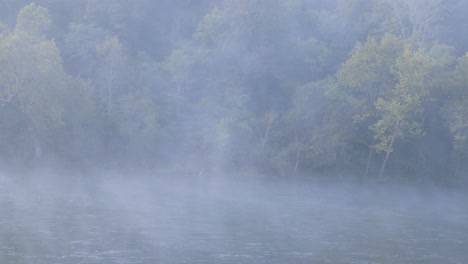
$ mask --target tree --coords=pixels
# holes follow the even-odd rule
[[[367,149],[368,154],[365,163],[364,177],[367,177],[369,172],[374,150],[371,146],[375,144],[372,134],[368,127],[378,120],[378,113],[375,102],[390,92],[397,82],[392,74],[392,69],[395,64],[397,59],[404,50],[404,40],[391,35],[384,35],[380,41],[373,37],[369,37],[365,43],[358,43],[351,53],[351,57],[342,64],[336,75],[336,84],[328,87],[328,94],[336,104],[344,106],[331,108],[337,111],[343,112],[347,117],[344,121],[351,125],[355,129],[349,131],[348,139],[353,141],[348,144],[354,144],[356,149]],[[361,156],[354,152],[354,156]]]
[[[445,106],[443,110],[448,122],[449,128],[452,134],[453,140],[453,145],[457,152],[466,157],[468,154],[468,88],[468,52],[464,56],[459,59],[455,69],[450,77],[454,82],[450,90],[449,88],[448,95],[450,99]]]
[[[390,155],[393,151],[396,139],[412,135],[421,135],[424,104],[430,97],[429,88],[431,84],[431,74],[436,62],[422,50],[414,50],[409,42],[390,35],[385,35],[380,42],[372,38],[368,39],[365,44],[357,44],[350,57],[341,67],[337,74],[338,92],[344,92],[344,98],[351,106],[349,117],[352,121],[354,126],[358,132],[355,136],[355,140],[368,147],[369,153],[366,164],[365,175],[368,173],[373,151],[386,153],[378,177],[382,179]]]
[[[163,64],[163,68],[170,74],[172,80],[175,85],[175,92],[169,92],[175,98],[176,110],[178,118],[180,114],[184,90],[185,87],[188,80],[189,72],[193,64],[193,59],[189,51],[181,49],[173,51]]]
[[[371,115],[374,111],[374,102],[388,91],[394,85],[395,81],[391,73],[391,69],[395,63],[397,58],[403,50],[404,42],[400,39],[391,35],[386,35],[381,39],[380,43],[374,38],[369,38],[364,44],[358,43],[353,50],[350,58],[342,64],[337,74],[337,79],[339,83],[347,91],[348,99],[355,111],[355,119],[362,119]]]
[[[45,33],[50,22],[47,10],[34,4],[30,4],[22,9],[18,14],[16,26],[13,31],[3,35],[0,47],[0,73],[2,77],[0,85],[0,99],[4,105],[11,104],[19,108],[21,112],[27,116],[29,133],[34,143],[34,153],[37,158],[43,153],[38,135],[63,124],[61,118],[64,107],[61,98],[65,81],[60,53],[53,40],[46,40]]]
[[[92,24],[81,24],[73,23],[69,25],[68,30],[64,37],[64,42],[63,55],[66,63],[65,64],[67,69],[70,73],[81,77],[90,79],[95,77],[95,73],[98,67],[99,62],[97,52],[98,54],[97,47],[106,41],[106,39],[110,38],[110,33],[105,29],[97,27]]]
[[[99,86],[102,90],[101,91],[101,97],[104,103],[107,112],[109,115],[112,111],[114,100],[116,87],[118,87],[118,83],[116,81],[122,70],[122,68],[125,62],[125,56],[123,52],[123,49],[117,36],[111,36],[113,37],[108,37],[101,43],[96,47],[98,57],[100,58],[100,65],[99,69],[101,74],[98,77],[99,82]]]
[[[96,103],[93,95],[94,89],[90,81],[86,81],[77,77],[65,76],[63,93],[61,100],[64,107],[62,115],[62,125],[53,131],[48,133],[47,141],[50,154],[55,158],[68,167],[78,168],[92,162],[96,162],[97,157],[102,157],[103,153],[101,151],[102,147],[98,140],[98,133],[95,133],[98,122],[96,112]]]
[[[434,40],[441,29],[441,21],[443,20],[444,16],[445,7],[442,0],[384,0],[393,9],[387,21],[385,22],[388,32],[399,35],[404,39],[408,39],[416,47],[423,47],[429,45],[433,39]]]
[[[20,11],[17,18],[17,23],[14,29],[1,34],[0,47],[0,100],[2,104],[0,111],[7,111],[14,114],[11,122],[19,122],[18,129],[29,136],[22,139],[23,143],[28,150],[24,154],[25,158],[32,156],[37,159],[43,156],[44,145],[48,146],[48,150],[57,149],[57,145],[52,146],[61,130],[66,128],[75,133],[78,129],[71,129],[84,122],[78,118],[78,112],[84,113],[91,112],[93,102],[89,100],[92,89],[89,83],[71,77],[65,73],[59,51],[53,40],[47,39],[46,34],[50,21],[47,9],[34,4],[29,4]],[[73,138],[67,137],[69,143],[76,142]],[[75,95],[78,98],[72,99]]]
[[[383,179],[383,175],[390,153],[393,153],[393,148],[396,138],[402,138],[408,134],[415,135],[421,135],[422,131],[421,127],[422,117],[421,115],[423,110],[422,105],[423,101],[428,99],[429,94],[427,85],[433,62],[430,58],[421,51],[414,51],[408,46],[406,46],[403,55],[399,56],[393,69],[392,73],[399,82],[385,97],[378,98],[375,104],[380,116],[377,122],[369,127],[374,133],[374,137],[378,142],[373,146],[378,152],[382,151],[386,153],[379,175],[379,179]]]

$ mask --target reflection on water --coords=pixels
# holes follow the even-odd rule
[[[383,186],[351,187],[320,186],[313,184],[228,184],[164,183],[160,181],[145,182],[141,181],[99,180],[94,185],[76,179],[69,183],[39,180],[19,184],[5,183],[0,188],[0,263],[219,263],[465,263],[468,258],[468,210],[465,201],[466,196],[431,192],[416,192]]]

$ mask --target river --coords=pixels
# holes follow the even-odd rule
[[[407,187],[368,184],[364,186],[343,184],[320,184],[311,182],[259,181],[247,182],[237,181],[192,181],[131,179],[104,177],[94,180],[77,178],[66,180],[62,177],[39,177],[38,179],[16,180],[0,180],[0,264],[41,263],[53,264],[102,263],[325,263],[412,263],[437,264],[468,263],[468,196],[458,191],[444,191],[428,188],[423,190]]]

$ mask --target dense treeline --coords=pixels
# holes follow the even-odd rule
[[[0,0],[0,55],[0,155],[4,165],[22,167],[40,163],[53,162],[74,168],[135,168],[151,171],[163,170],[191,174],[208,174],[224,172],[244,172],[274,175],[351,175],[372,179],[396,178],[414,180],[437,180],[454,183],[463,179],[468,159],[468,22],[464,17],[468,4],[467,0],[288,0],[162,1],[90,0],[39,0],[34,3],[21,0]]]

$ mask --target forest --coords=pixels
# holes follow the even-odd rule
[[[38,0],[32,3],[24,0],[0,0],[0,165],[2,169],[20,169],[47,166],[83,171],[96,169],[196,175],[242,174],[275,177],[308,177],[353,178],[374,181],[436,182],[441,184],[458,185],[468,183],[468,22],[466,15],[468,0],[160,0]]]

